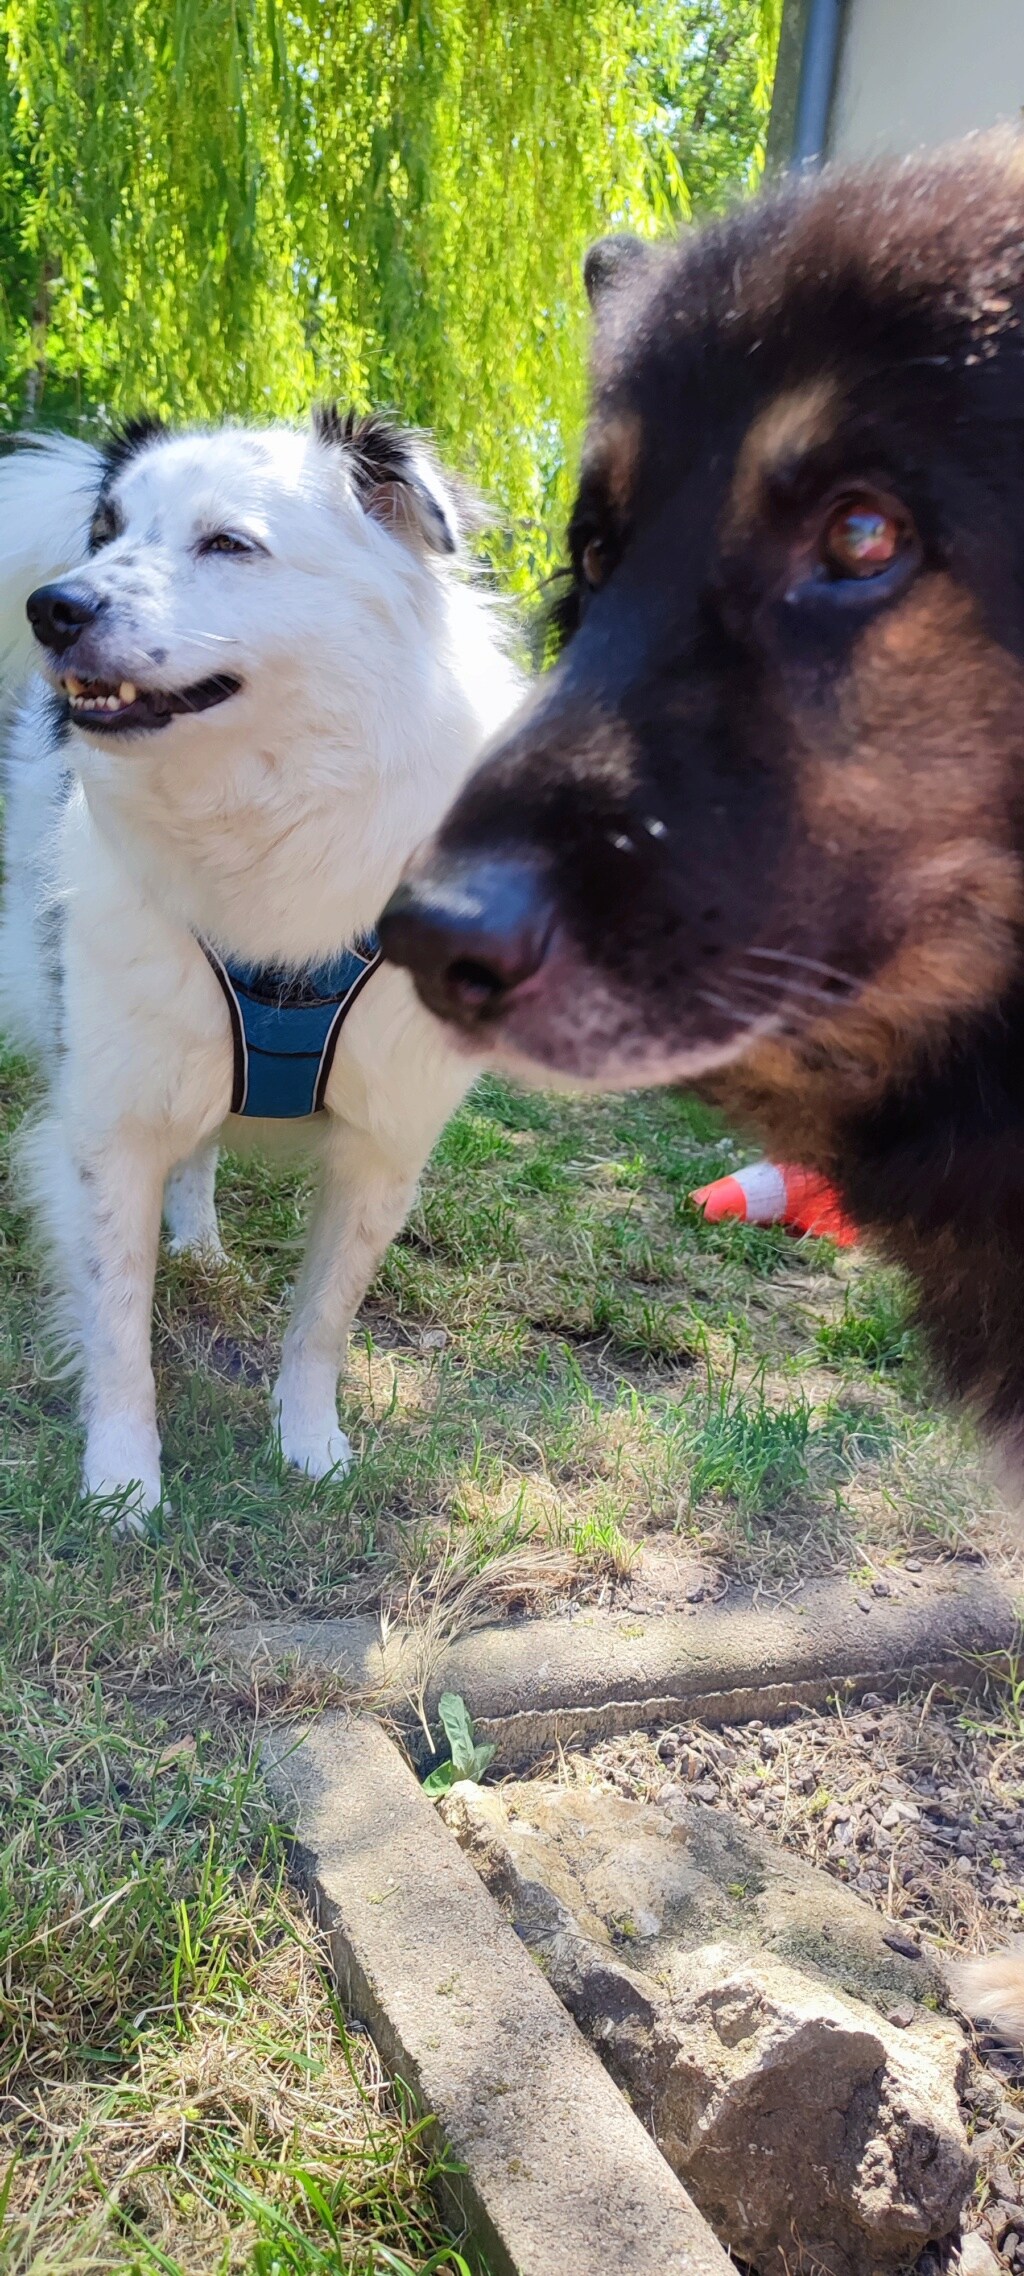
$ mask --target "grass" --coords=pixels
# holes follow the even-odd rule
[[[844,1477],[842,1422],[830,1407],[819,1420],[807,1395],[801,1391],[772,1402],[761,1377],[744,1392],[731,1377],[717,1383],[709,1376],[705,1411],[696,1418],[691,1443],[690,1496],[695,1507],[713,1494],[732,1502],[740,1516],[765,1519],[774,1511],[781,1515],[813,1494],[817,1468],[819,1489]]]
[[[855,1361],[880,1374],[888,1374],[897,1368],[912,1367],[920,1355],[908,1311],[906,1290],[895,1276],[865,1271],[855,1294],[848,1291],[843,1310],[838,1319],[821,1321],[816,1338],[819,1354],[827,1362]]]
[[[0,2267],[11,2276],[76,2276],[79,2270],[252,2271],[252,2276],[371,2276],[467,2268],[442,2232],[430,2187],[439,2169],[412,2114],[383,2084],[370,2043],[349,2030],[332,1996],[310,1928],[285,1882],[286,1849],[252,1767],[217,1724],[182,1730],[105,1701],[101,1684],[85,1675],[42,1685],[6,1670],[0,1725],[0,2177]]]
[[[266,1391],[302,1230],[303,1179],[254,1162],[224,1164],[220,1200],[231,1265],[215,1275],[164,1260],[157,1292],[156,1349],[170,1510],[153,1542],[114,1548],[108,1509],[78,1502],[74,1388],[50,1365],[27,1229],[10,1194],[0,1217],[0,2161],[0,2269],[8,2276],[71,2276],[79,2270],[376,2274],[462,2267],[436,2207],[433,2150],[331,1998],[312,1931],[287,1886],[285,1849],[254,1765],[253,1703],[220,1687],[207,1643],[212,1628],[253,1610],[337,1612],[373,1606],[454,1622],[484,1604],[526,1606],[557,1590],[632,1591],[655,1544],[695,1554],[771,1587],[809,1570],[860,1570],[881,1552],[984,1535],[988,1511],[965,1443],[937,1411],[899,1281],[831,1247],[739,1225],[708,1226],[687,1201],[690,1190],[748,1157],[700,1105],[669,1094],[572,1103],[484,1081],[444,1137],[409,1222],[364,1305],[343,1406],[359,1461],[351,1478],[317,1488],[282,1471],[268,1427]],[[0,1069],[9,1130],[31,1099],[27,1071],[13,1060]]]
[[[302,1225],[301,1181],[258,1165],[225,1165],[222,1210],[233,1267],[213,1277],[167,1261],[157,1291],[157,1351],[171,1515],[156,1548],[116,1555],[107,1540],[109,1513],[79,1506],[72,1387],[45,1376],[35,1281],[20,1220],[8,1213],[0,1304],[0,1386],[8,1419],[5,1449],[8,1614],[33,1652],[66,1651],[86,1636],[92,1665],[159,1651],[165,1641],[252,1606],[341,1612],[418,1584],[451,1550],[483,1569],[514,1546],[558,1547],[590,1569],[627,1570],[631,1543],[667,1527],[745,1571],[781,1575],[789,1559],[783,1520],[801,1514],[818,1563],[835,1562],[837,1493],[859,1529],[890,1540],[895,1522],[889,1480],[899,1475],[899,1535],[934,1534],[935,1477],[943,1476],[939,1536],[949,1540],[978,1518],[977,1489],[958,1438],[937,1416],[897,1280],[776,1230],[707,1225],[687,1201],[690,1188],[742,1156],[704,1108],[672,1096],[575,1103],[521,1095],[489,1080],[448,1130],[406,1230],[385,1261],[354,1339],[344,1415],[360,1459],[350,1479],[318,1489],[281,1472],[268,1429],[266,1391]]]

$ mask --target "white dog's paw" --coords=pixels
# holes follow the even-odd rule
[[[288,1464],[311,1478],[318,1479],[334,1474],[340,1477],[348,1473],[354,1458],[349,1440],[336,1421],[319,1428],[288,1423],[282,1414],[279,1422],[282,1453]]]
[[[229,1260],[218,1229],[211,1231],[170,1234],[167,1239],[167,1253],[172,1257],[189,1259],[207,1270],[216,1270],[226,1266]]]
[[[85,1497],[119,1504],[111,1529],[116,1540],[147,1536],[150,1518],[160,1509],[162,1501],[159,1444],[154,1435],[109,1426],[89,1432],[83,1466],[82,1491]]]
[[[352,1466],[353,1456],[349,1440],[338,1424],[336,1401],[337,1369],[310,1361],[305,1355],[291,1356],[286,1352],[271,1402],[283,1458],[292,1467],[317,1480],[333,1473],[341,1478]]]
[[[153,1504],[140,1488],[137,1497],[130,1491],[125,1498],[124,1506],[110,1528],[111,1538],[117,1543],[133,1540],[145,1540],[150,1538],[153,1530],[152,1522],[160,1503]],[[110,1488],[111,1494],[118,1489]]]

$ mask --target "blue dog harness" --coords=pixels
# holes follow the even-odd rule
[[[226,962],[206,940],[199,941],[225,995],[231,1024],[234,1062],[231,1113],[271,1119],[302,1118],[321,1111],[342,1025],[359,994],[383,960],[375,935],[368,935],[324,964],[295,973],[260,966]]]

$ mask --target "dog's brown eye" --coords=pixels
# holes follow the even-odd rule
[[[822,551],[826,565],[835,577],[868,579],[890,568],[908,543],[909,529],[903,520],[880,504],[858,501],[845,503],[833,513],[825,528]]]
[[[205,554],[245,555],[259,550],[255,542],[239,534],[228,531],[220,531],[205,537],[201,542],[200,551]]]
[[[586,584],[593,589],[598,589],[603,582],[607,572],[606,548],[602,540],[594,537],[585,545],[581,558],[581,571]]]

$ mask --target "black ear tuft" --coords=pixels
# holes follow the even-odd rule
[[[107,487],[115,480],[129,461],[151,443],[166,437],[169,431],[165,422],[154,414],[142,413],[117,424],[101,445],[104,464],[104,482]]]
[[[343,413],[336,404],[317,405],[312,414],[313,431],[323,445],[345,451],[356,492],[367,514],[405,540],[417,539],[431,550],[451,554],[458,548],[455,510],[443,480],[421,438],[378,414],[359,415],[351,409]]]
[[[599,239],[589,249],[584,260],[584,283],[591,306],[596,308],[607,292],[638,276],[647,265],[651,257],[651,246],[633,235],[623,234]]]
[[[313,415],[314,432],[323,444],[345,448],[359,489],[377,482],[398,481],[404,478],[410,462],[411,438],[382,414],[358,414],[352,409],[342,412],[335,403],[316,406]]]
[[[336,402],[326,402],[313,406],[311,421],[315,437],[327,447],[343,446],[349,443],[359,422],[359,416],[351,409],[343,412]]]

